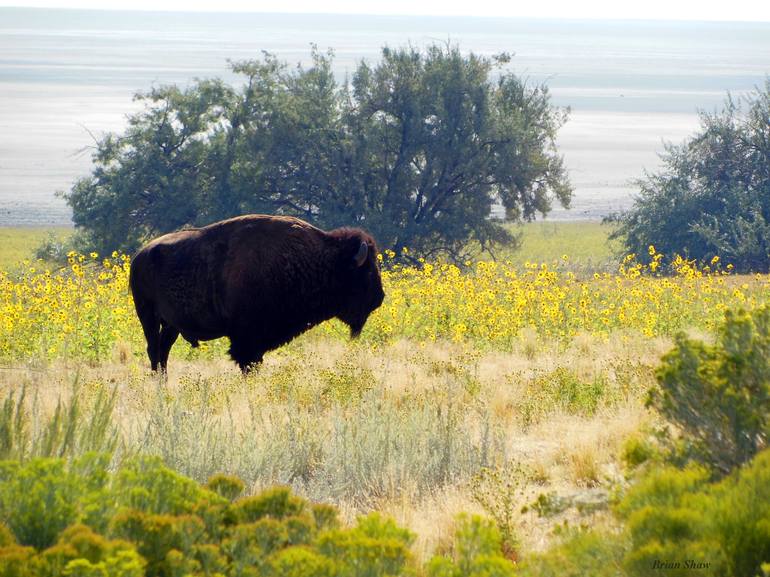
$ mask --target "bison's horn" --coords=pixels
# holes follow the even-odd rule
[[[358,250],[354,258],[354,261],[357,267],[361,267],[365,262],[367,258],[368,254],[368,246],[366,242],[362,241]]]

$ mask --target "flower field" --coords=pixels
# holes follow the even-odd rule
[[[466,264],[465,271],[452,264],[421,262],[415,265],[394,264],[394,254],[386,254],[383,274],[386,296],[383,306],[372,315],[363,333],[363,341],[378,344],[400,339],[470,343],[484,349],[508,350],[526,329],[547,341],[568,342],[581,333],[605,338],[635,333],[650,337],[670,336],[683,329],[711,330],[729,307],[753,308],[770,301],[770,275],[739,276],[730,274],[729,265],[722,269],[717,259],[703,270],[678,256],[671,264],[672,275],[660,275],[661,256],[651,247],[647,265],[629,255],[614,274],[596,273],[585,278],[571,272],[569,257],[548,263],[525,263],[522,268],[507,262],[482,261]],[[20,273],[0,272],[0,359],[83,359],[97,362],[109,357],[117,343],[127,343],[137,354],[144,349],[141,329],[136,319],[128,287],[129,257],[116,253],[102,260],[98,255],[70,255],[68,267],[57,271],[43,270],[40,263],[26,262]],[[337,339],[347,339],[347,332],[340,323],[329,322],[313,331]],[[177,345],[177,354],[196,355],[218,354],[225,345],[215,342],[203,346],[200,352]]]
[[[0,574],[136,575],[380,575],[366,563],[382,558],[380,536],[399,557],[390,574],[429,577],[484,574],[490,562],[499,576],[604,574],[602,567],[623,567],[621,575],[645,575],[647,558],[634,547],[638,522],[612,509],[612,495],[633,491],[635,481],[662,468],[667,450],[659,434],[667,420],[649,405],[650,391],[660,391],[659,367],[679,331],[737,339],[740,350],[767,346],[763,320],[751,330],[724,329],[725,311],[770,305],[770,275],[736,275],[716,258],[705,268],[681,258],[667,259],[651,246],[641,260],[629,255],[613,273],[587,269],[568,257],[452,264],[381,256],[386,301],[371,317],[358,344],[349,342],[347,327],[333,320],[267,356],[263,365],[245,378],[227,358],[225,340],[203,343],[198,350],[179,340],[169,374],[160,376],[147,372],[144,341],[128,288],[130,257],[69,254],[69,264],[56,270],[29,260],[0,273],[0,475],[7,477],[0,495]],[[135,497],[166,488],[217,500],[223,522],[212,522],[198,501],[176,512],[144,507]],[[238,513],[269,495],[288,495],[302,506],[301,515],[267,520]],[[729,399],[709,404],[693,385],[707,389],[707,371],[696,378],[682,377],[682,398],[702,410],[732,406]],[[221,472],[244,486],[230,505],[208,491]],[[198,537],[155,545],[156,524],[180,536],[192,526]],[[734,507],[737,522],[748,527],[765,512],[755,507]],[[318,505],[336,515],[336,529],[314,525],[312,513]],[[264,527],[280,537],[273,548],[251,546]],[[716,566],[749,555],[744,551],[722,557],[703,555]],[[138,463],[155,463],[145,481],[133,473]],[[687,482],[696,473],[665,468],[662,472]],[[687,345],[713,362],[712,344]],[[699,414],[694,424],[714,423],[718,434],[724,421]],[[35,503],[55,501],[64,508],[46,508],[46,523]],[[338,542],[353,547],[370,561],[333,547]],[[307,529],[296,543],[290,533],[294,526]],[[78,480],[81,474],[101,481],[99,487]],[[77,468],[97,458],[102,469]],[[754,474],[766,476],[766,456]],[[77,548],[86,543],[98,543],[98,551]],[[762,368],[763,357],[746,353]],[[392,543],[394,529],[405,538]]]

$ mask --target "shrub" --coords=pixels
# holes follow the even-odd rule
[[[15,467],[12,474],[5,475],[0,484],[0,519],[10,528],[19,544],[43,549],[53,544],[62,530],[77,521],[79,515],[78,502],[80,495],[80,485],[77,478],[68,471],[63,460],[35,459],[21,466]]]
[[[471,516],[461,515],[458,520],[453,549],[451,557],[438,556],[431,559],[427,567],[427,573],[429,577],[514,577],[514,564],[502,556],[502,539],[494,523],[477,516]]]
[[[750,313],[743,311],[725,313],[725,322],[719,331],[717,343],[713,346],[689,339],[682,335],[677,336],[675,348],[663,358],[663,363],[657,374],[660,389],[651,393],[650,402],[661,414],[680,428],[683,434],[681,444],[684,455],[706,463],[722,475],[749,460],[766,445],[770,431],[770,308],[764,307]]]
[[[150,514],[135,510],[128,510],[117,514],[113,521],[111,529],[112,534],[136,544],[138,551],[147,562],[147,576],[170,576],[174,566],[178,567],[181,560],[176,558],[174,551],[180,552],[186,556],[191,557],[193,552],[193,546],[201,542],[205,532],[204,524],[199,518],[191,515],[164,515]]]
[[[629,469],[633,469],[653,459],[658,455],[657,448],[653,445],[651,441],[639,435],[632,435],[624,443],[622,447],[621,458],[624,463]]]
[[[683,469],[670,466],[647,471],[615,506],[616,520],[625,524],[592,531],[559,528],[563,540],[546,551],[529,555],[519,563],[516,573],[518,577],[581,577],[585,575],[600,577],[648,577],[661,574],[684,577],[694,575],[729,577],[758,576],[767,570],[767,561],[770,557],[770,450],[763,450],[749,463],[717,482],[710,482],[710,471],[702,465],[692,464]],[[437,558],[430,563],[429,577],[445,577],[472,574],[466,564],[464,573],[457,572],[451,560]]]
[[[236,477],[222,474],[218,474],[211,477],[207,482],[206,487],[229,501],[234,501],[243,493],[245,486],[244,482],[240,479]]]
[[[338,574],[335,565],[333,561],[314,552],[308,549],[299,547],[295,547],[281,551],[270,560],[269,567],[269,573],[277,577],[331,577]]]
[[[35,553],[34,548],[25,546],[13,545],[0,548],[0,577],[36,577],[38,574],[37,564],[34,557]]]
[[[276,487],[267,490],[256,496],[245,498],[235,503],[234,509],[236,516],[240,522],[245,523],[258,521],[264,517],[271,517],[277,519],[282,519],[286,517],[303,513],[306,503],[301,499],[291,494],[291,490],[287,487]]]
[[[232,503],[218,494],[168,469],[156,458],[131,459],[114,473],[107,472],[107,456],[87,455],[71,464],[61,459],[37,459],[24,464],[0,461],[0,577],[276,577],[280,576],[389,577],[415,573],[410,551],[413,534],[375,513],[361,518],[353,528],[340,528],[336,509],[330,505],[312,504],[292,494],[288,488],[278,487]],[[209,487],[223,489],[231,496],[243,488],[238,478],[219,476],[210,480]],[[469,538],[460,556],[473,556],[479,547]],[[499,536],[495,539],[491,550],[499,551]],[[89,526],[80,522],[94,520]]]
[[[665,568],[668,575],[691,575],[699,563],[703,575],[751,576],[761,574],[761,564],[770,558],[770,451],[763,451],[746,467],[713,484],[707,483],[708,473],[705,469],[691,466],[683,471],[670,467],[651,473],[634,487],[619,506],[618,511],[626,521],[632,547],[625,559],[625,565],[631,575],[650,575],[655,561],[669,561],[673,564]]]
[[[521,508],[520,504],[526,472],[519,464],[504,470],[500,469],[482,469],[471,481],[470,488],[472,497],[494,521],[500,534],[502,551],[511,559],[516,559],[518,546],[517,529],[521,519],[520,512]]]
[[[42,569],[53,577],[59,575],[85,577],[144,577],[146,562],[128,542],[108,539],[95,533],[86,525],[72,525],[61,534],[56,545],[44,551],[40,556]]]
[[[114,478],[114,493],[119,505],[147,513],[179,515],[193,513],[202,502],[226,504],[227,500],[201,486],[196,482],[173,471],[164,465],[161,459],[156,457],[138,457],[125,463]]]
[[[318,539],[318,550],[327,557],[335,560],[338,566],[337,576],[342,577],[381,577],[401,575],[411,561],[410,546],[414,538],[408,530],[398,527],[392,520],[383,518],[377,512],[358,519],[358,525],[350,530],[336,529],[322,533]]]
[[[602,531],[591,531],[568,529],[562,532],[562,541],[545,552],[531,555],[520,564],[516,575],[522,577],[581,577],[590,575],[592,577],[617,577],[623,574],[620,569],[626,547],[623,535],[614,534]]]

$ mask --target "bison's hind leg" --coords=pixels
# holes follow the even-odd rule
[[[157,371],[160,358],[160,321],[156,313],[154,306],[151,302],[142,300],[135,298],[135,305],[138,317],[142,326],[145,338],[147,342],[147,352],[150,362],[152,371]]]
[[[175,328],[167,324],[163,324],[160,332],[159,341],[159,359],[161,371],[166,372],[169,353],[171,348],[179,335],[179,331]]]

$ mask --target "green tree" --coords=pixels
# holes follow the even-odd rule
[[[325,228],[353,224],[369,229],[386,249],[407,247],[422,255],[442,253],[456,259],[465,258],[469,243],[485,248],[515,240],[500,223],[489,219],[493,203],[501,203],[512,221],[530,220],[549,211],[554,198],[567,207],[572,192],[555,143],[556,133],[566,120],[567,112],[553,107],[545,86],[530,86],[505,68],[510,59],[506,54],[491,58],[462,53],[456,46],[432,46],[425,50],[384,48],[376,66],[362,61],[349,80],[338,84],[332,70],[333,55],[313,50],[310,66],[291,68],[268,53],[262,59],[233,64],[233,71],[245,78],[241,86],[231,87],[218,80],[201,80],[184,90],[171,85],[138,95],[146,107],[131,117],[123,135],[110,134],[97,143],[92,174],[78,181],[65,197],[72,208],[81,248],[103,252],[117,249],[132,250],[154,235],[249,212],[295,215]]]
[[[705,262],[718,255],[741,271],[770,271],[770,78],[763,89],[758,89],[741,101],[728,97],[722,110],[714,113],[700,112],[701,127],[698,133],[679,146],[667,144],[662,167],[658,173],[649,173],[637,183],[641,191],[630,210],[615,217],[621,224],[612,236],[623,240],[626,250],[638,254],[645,254],[649,245],[654,245],[658,251],[668,255],[677,253]]]

